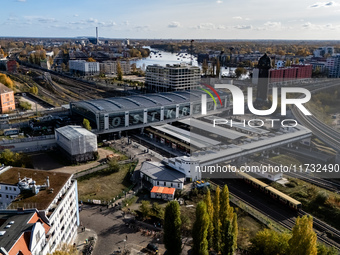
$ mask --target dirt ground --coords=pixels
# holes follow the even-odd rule
[[[105,158],[106,158],[107,155],[112,154],[112,151],[100,148],[98,148],[99,158],[98,160],[90,163],[86,163],[78,165],[70,166],[65,166],[49,155],[43,152],[39,152],[31,156],[32,162],[34,169],[38,169],[52,171],[69,173],[73,174],[96,166],[99,165],[101,160]]]

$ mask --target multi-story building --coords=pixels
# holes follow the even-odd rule
[[[151,65],[147,66],[146,73],[146,85],[149,90],[160,92],[176,91],[181,90],[186,90],[193,89],[199,87],[201,79],[201,75],[199,67],[195,66],[191,66],[183,64],[176,64],[174,65],[168,65],[164,66],[156,65]]]
[[[325,55],[333,56],[334,54],[334,47],[330,46],[325,46],[327,47],[320,47],[312,52],[314,53],[314,57],[325,57]]]
[[[69,69],[71,73],[80,74],[78,75],[86,76],[91,75],[95,75],[99,74],[99,63],[97,62],[87,62],[84,60],[70,60],[69,63]]]
[[[13,90],[12,90],[6,86],[4,84],[0,83],[0,113],[6,113],[15,110],[15,103],[14,94]]]
[[[338,55],[333,57],[327,58],[326,64],[326,68],[327,68],[329,72],[328,75],[331,78],[340,78],[340,55]]]
[[[100,72],[106,74],[113,74],[113,75],[117,74],[117,65],[118,61],[105,61],[101,63],[100,64]],[[131,68],[130,63],[127,59],[127,61],[119,61],[123,74],[130,74],[131,72]]]
[[[32,254],[40,254],[41,250],[46,244],[46,236],[50,229],[50,227],[43,217],[40,216],[38,211],[35,209],[23,210],[25,209],[20,209],[16,210],[0,210],[0,254],[6,255],[19,254],[31,255]]]
[[[72,179],[72,174],[43,171],[31,169],[7,167],[0,171],[0,180],[1,186],[0,193],[2,208],[6,208],[10,212],[16,210],[32,209],[36,210],[38,215],[44,222],[43,226],[46,231],[34,236],[40,240],[46,240],[42,242],[34,241],[40,245],[29,248],[30,253],[26,253],[23,246],[15,253],[8,253],[12,246],[2,247],[0,249],[3,254],[34,254],[45,255],[48,253],[53,253],[59,245],[64,243],[69,244],[73,243],[76,237],[79,224],[79,215],[78,202],[77,181]],[[18,231],[17,236],[22,229],[23,225],[12,230]],[[29,221],[18,223],[24,225]],[[0,242],[1,247],[3,242]]]

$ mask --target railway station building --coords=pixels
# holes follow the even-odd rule
[[[204,91],[197,89],[198,90],[156,93],[123,97],[106,98],[75,102],[70,102],[70,107],[72,115],[77,115],[89,120],[94,133],[101,134],[117,132],[147,127],[151,125],[168,123],[193,116],[200,116],[202,113],[202,94],[207,95]],[[216,95],[211,91],[215,98],[214,100],[208,96],[206,102],[207,114],[211,114],[221,112],[229,109],[231,94],[220,90],[216,90],[221,99],[222,105],[219,101]]]

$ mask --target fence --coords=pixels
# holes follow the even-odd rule
[[[32,137],[27,138],[13,139],[7,139],[0,141],[0,145],[4,145],[16,143],[21,143],[34,141],[38,141],[50,139],[54,139],[56,137],[53,135],[46,135],[42,136]]]

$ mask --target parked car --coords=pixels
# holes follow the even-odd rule
[[[147,245],[147,249],[151,250],[149,251],[153,251],[157,253],[158,253],[158,246],[154,245],[156,244],[150,243]]]

